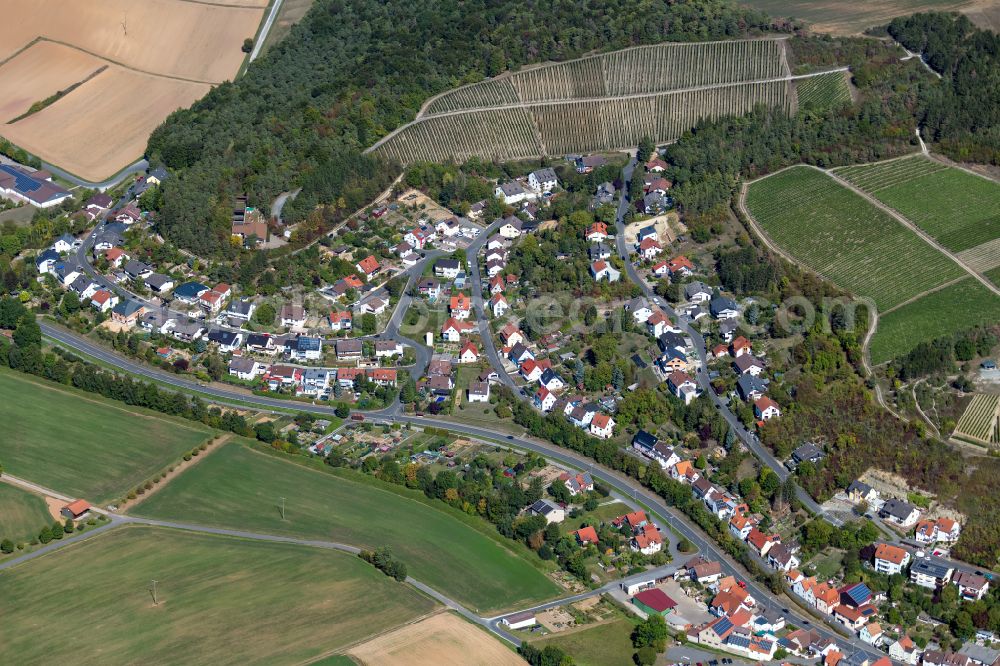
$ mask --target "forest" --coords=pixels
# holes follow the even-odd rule
[[[920,124],[926,131],[925,137],[935,142],[942,152],[956,160],[1000,164],[1000,36],[993,32],[975,28],[965,15],[941,13],[919,13],[911,16],[894,19],[888,27],[889,34],[911,51],[921,53],[928,65],[943,77],[943,85],[936,86],[921,98],[918,111]]]
[[[239,250],[229,243],[230,198],[242,192],[266,213],[276,194],[301,187],[303,191],[282,211],[286,221],[300,221],[319,204],[327,205],[335,219],[363,206],[398,175],[399,167],[362,155],[362,150],[396,127],[412,119],[425,99],[436,93],[533,62],[570,59],[591,52],[666,41],[699,41],[749,36],[779,29],[764,13],[714,0],[530,0],[518,3],[500,3],[483,0],[417,0],[410,2],[367,0],[318,0],[289,36],[252,65],[239,81],[220,85],[190,108],[174,113],[150,138],[146,154],[177,172],[165,185],[158,230],[168,239],[201,255],[233,258]]]

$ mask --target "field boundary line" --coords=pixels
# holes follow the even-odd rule
[[[926,296],[955,285],[965,280],[969,279],[969,275],[963,275],[915,295],[883,311],[881,315],[887,315],[915,302]]]
[[[107,57],[65,41],[58,40],[43,36],[38,36],[37,41],[44,41],[60,45],[72,49],[117,66],[128,71],[159,78],[172,80],[195,84],[215,86],[220,84],[224,81],[214,81],[195,79],[159,73],[141,69]]]
[[[843,165],[843,166],[832,167],[827,171],[834,173],[841,169],[845,169],[857,167],[863,167],[881,165],[897,161],[915,158],[915,157],[924,156],[932,159],[927,155],[918,150],[917,151],[882,160],[878,160],[871,162],[866,162],[854,164]]]
[[[179,463],[175,465],[173,470],[167,472],[165,476],[142,495],[137,494],[136,498],[131,500],[127,499],[123,504],[119,504],[116,513],[124,514],[163,488],[188,469],[209,456],[234,437],[235,433],[226,433],[208,445],[204,451],[186,461],[182,459]]]
[[[339,655],[347,656],[348,651],[385,635],[434,617],[438,615],[452,612],[455,610],[446,606],[442,606],[420,616],[383,631],[374,633],[335,649],[327,651],[321,654],[303,661],[298,662],[298,666],[307,666],[318,662],[332,656]],[[418,588],[414,587],[419,592],[423,592]],[[434,601],[440,603],[436,598]],[[500,638],[494,634],[494,637]]]
[[[966,263],[907,218],[894,209],[886,205],[873,196],[858,188],[845,179],[836,174],[811,165],[807,165],[826,174],[838,183],[860,196],[879,209],[888,214],[905,227],[909,229],[933,248],[950,259],[961,268],[972,276],[996,296],[1000,297],[1000,289],[970,267]]]
[[[8,63],[44,39],[40,36],[38,36],[26,43],[25,45],[18,49],[6,58],[0,60],[0,67]]]

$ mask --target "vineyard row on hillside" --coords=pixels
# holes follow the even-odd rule
[[[529,69],[452,90],[431,101],[423,113],[430,115],[452,111],[512,104],[666,92],[683,88],[777,78],[789,75],[779,40],[742,40],[696,44],[665,44],[632,48]]]
[[[495,109],[478,110],[441,116],[425,116],[389,136],[375,149],[376,153],[404,164],[425,160],[430,161],[463,160],[473,156],[501,160],[599,150],[624,149],[637,145],[642,138],[649,137],[659,143],[675,139],[702,119],[749,112],[757,104],[789,109],[789,85],[785,80],[648,96]]]

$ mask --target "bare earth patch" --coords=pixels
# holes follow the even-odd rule
[[[395,630],[359,645],[348,651],[349,655],[364,665],[393,666],[524,666],[525,662],[510,649],[481,629],[449,613],[442,613]]]

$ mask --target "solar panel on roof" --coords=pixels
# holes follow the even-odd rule
[[[25,193],[32,192],[41,188],[42,184],[36,179],[16,168],[10,165],[4,164],[0,164],[0,170],[9,174],[15,178],[15,188],[19,191]]]

